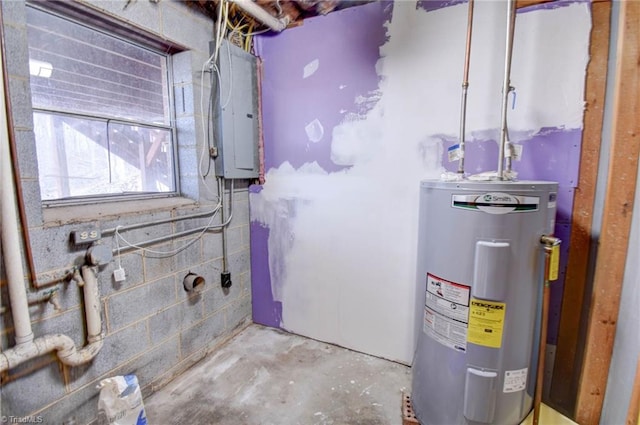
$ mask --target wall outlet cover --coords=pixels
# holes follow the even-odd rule
[[[113,277],[116,282],[121,282],[125,280],[126,280],[126,275],[125,271],[121,266],[113,271]]]

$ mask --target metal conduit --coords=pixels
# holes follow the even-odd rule
[[[504,75],[502,94],[502,102],[501,125],[498,162],[497,175],[499,180],[504,180],[504,165],[506,144],[508,136],[507,121],[508,97],[511,90],[510,81],[510,77],[512,57],[516,9],[515,0],[508,0],[507,5],[507,16],[506,39]]]
[[[222,208],[221,219],[224,223],[220,225],[222,228],[222,246],[223,250],[222,263],[222,272],[227,274],[228,270],[228,249],[226,227],[230,222],[233,216],[233,208],[232,210],[233,202],[234,185],[234,181],[235,180],[231,179],[230,190],[230,205],[229,216],[225,221],[224,211],[224,207]],[[224,180],[220,179],[222,182],[222,191],[218,193],[224,194]]]
[[[101,235],[106,235],[113,234],[117,231],[119,232],[141,228],[156,225],[164,224],[172,222],[185,220],[194,218],[198,218],[207,216],[215,214],[221,207],[220,201],[213,210],[209,211],[201,212],[177,217],[173,217],[146,222],[140,223],[136,223],[128,225],[120,226],[103,230]]]
[[[111,250],[114,255],[120,253],[138,249],[138,247],[151,245],[163,242],[172,239],[198,232],[225,228],[231,221],[233,213],[233,201],[234,187],[232,183],[231,188],[231,200],[229,209],[230,213],[228,218],[221,223],[216,225],[208,225],[186,230],[183,231],[136,243],[135,246],[129,245]],[[173,220],[172,218],[155,222],[141,223],[146,226],[165,223]],[[130,226],[117,227],[118,232],[125,230],[129,230],[133,228],[142,227],[134,224]],[[189,216],[184,216],[192,218],[198,216],[202,216],[212,213],[208,212],[200,215],[196,214]],[[223,204],[221,203],[217,208],[223,208]],[[221,193],[221,200],[224,195],[225,194]],[[107,230],[110,230],[116,231],[116,228]]]
[[[468,17],[467,28],[466,45],[462,89],[461,108],[460,119],[460,140],[459,144],[460,148],[460,155],[458,169],[459,174],[464,175],[465,147],[466,116],[467,102],[467,97],[469,82],[468,80],[469,76],[470,58],[471,50],[472,32],[474,0],[469,0],[468,9]]]

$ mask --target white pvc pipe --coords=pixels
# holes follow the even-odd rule
[[[279,19],[268,13],[268,12],[251,0],[230,0],[247,13],[265,25],[266,25],[274,31],[279,32],[283,31],[289,23],[288,17]]]
[[[93,269],[88,266],[82,266],[82,275],[84,282],[83,289],[87,331],[87,339],[89,343],[102,339],[102,329],[101,316],[100,301],[97,278]]]
[[[0,73],[0,114],[0,132],[1,206],[1,210],[3,261],[6,268],[6,276],[9,283],[8,287],[13,321],[16,344],[20,345],[29,343],[34,340],[29,315],[19,234],[19,224],[16,211],[16,197],[12,163],[10,158],[9,139],[4,87],[4,74]],[[0,63],[2,63],[2,52],[0,52]],[[26,222],[21,225],[27,226]]]
[[[85,304],[88,345],[79,350],[75,347],[75,343],[70,337],[60,334],[53,334],[45,335],[27,343],[22,344],[0,353],[0,373],[17,366],[29,360],[54,351],[62,363],[71,366],[77,366],[88,362],[94,358],[103,346],[103,341],[99,293],[96,276],[92,268],[88,266],[83,266],[82,271],[84,298]],[[12,309],[14,308],[12,301]]]
[[[38,338],[30,343],[15,347],[0,353],[0,373],[13,368],[27,361],[48,353],[55,351],[61,362],[70,366],[76,366],[84,364],[93,359],[103,346],[103,339],[98,340],[86,346],[80,350],[76,349],[74,342],[70,337],[60,334],[50,334]]]
[[[59,334],[45,335],[34,340],[30,320],[18,230],[19,224],[16,212],[15,184],[12,173],[13,169],[10,157],[6,104],[0,100],[0,178],[1,224],[3,261],[5,265],[16,342],[16,346],[0,353],[0,373],[36,357],[55,351],[61,362],[67,365],[75,366],[89,362],[102,348],[103,342],[99,292],[96,275],[89,266],[82,267],[82,274],[86,317],[88,345],[77,351],[73,340],[68,336]],[[4,74],[0,72],[0,91],[1,99],[5,99],[4,84]],[[2,52],[0,48],[0,65],[3,61]]]

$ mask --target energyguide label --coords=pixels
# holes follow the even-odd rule
[[[470,286],[448,281],[429,273],[427,274],[423,331],[430,337],[442,344],[457,351],[465,352],[467,343],[467,333],[469,317]]]
[[[482,300],[473,298],[471,301],[468,325],[468,342],[488,347],[497,348],[501,347],[505,317],[506,307],[505,303]]]

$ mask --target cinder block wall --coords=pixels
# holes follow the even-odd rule
[[[98,381],[109,376],[134,373],[139,377],[145,397],[212,351],[250,321],[251,312],[249,264],[248,197],[247,182],[237,182],[233,218],[228,233],[229,263],[234,285],[227,292],[220,288],[221,253],[221,233],[210,230],[186,249],[176,255],[164,257],[138,250],[124,252],[119,258],[127,274],[127,281],[117,284],[112,277],[115,261],[99,269],[98,276],[103,312],[104,347],[91,363],[80,367],[63,366],[53,354],[45,355],[13,369],[1,377],[0,396],[0,416],[21,418],[31,416],[46,424],[87,424],[97,419]],[[198,178],[197,163],[203,140],[200,109],[202,63],[208,58],[208,43],[213,33],[212,21],[178,1],[163,0],[157,3],[144,0],[83,1],[87,6],[188,48],[173,57],[174,91],[176,110],[181,198],[69,207],[43,208],[40,199],[29,84],[26,7],[24,0],[1,1],[5,40],[11,113],[20,166],[20,182],[24,195],[38,282],[46,287],[35,291],[25,278],[31,304],[30,311],[35,337],[50,333],[67,334],[80,347],[85,344],[84,315],[80,290],[74,282],[63,278],[73,266],[83,263],[88,246],[73,246],[70,231],[91,228],[100,229],[211,210],[215,204],[215,179],[208,177],[207,185],[214,189],[212,194]],[[211,220],[207,216],[128,231],[122,235],[133,243],[205,225]],[[4,350],[14,345],[6,277],[1,271],[2,305],[7,309],[0,317],[0,347]],[[182,281],[189,270],[207,279],[203,291],[191,295],[183,290]],[[196,234],[149,247],[157,252],[177,249],[195,238]],[[42,300],[50,290],[56,290],[60,301],[60,310]],[[114,235],[105,235],[101,243],[115,249]],[[204,79],[205,106],[209,84],[207,75]],[[212,222],[219,223],[219,215]]]

